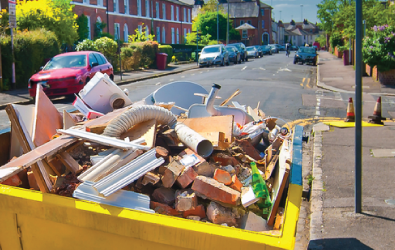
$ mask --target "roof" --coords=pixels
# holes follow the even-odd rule
[[[245,23],[239,26],[240,27],[235,28],[236,30],[251,29],[257,29],[255,27],[247,23]]]
[[[232,18],[239,18],[254,17],[258,17],[259,13],[259,7],[256,2],[233,2],[229,3],[229,17]],[[225,14],[227,13],[228,7],[228,3],[222,4]]]
[[[195,2],[194,0],[166,0],[166,1],[174,3],[181,5],[185,5],[191,7],[193,7]]]
[[[261,1],[260,0],[260,4],[262,8],[269,8],[273,9],[273,7],[269,6],[271,5],[266,4]]]

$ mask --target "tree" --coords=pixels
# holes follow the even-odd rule
[[[83,13],[82,15],[78,17],[76,21],[78,26],[77,32],[79,37],[79,41],[83,41],[83,40],[88,38],[89,34],[88,19]]]
[[[29,1],[26,0],[17,2],[16,11],[17,22],[19,30],[34,30],[44,28],[54,32],[57,38],[59,43],[73,44],[78,38],[78,34],[77,32],[78,26],[76,22],[77,16],[73,11],[74,6],[70,4],[70,0],[43,0]]]
[[[147,32],[146,28],[148,27],[144,26],[144,22],[142,25],[143,27],[141,32],[137,29],[135,29],[135,34],[131,35],[129,35],[129,40],[130,38],[131,42],[143,42],[148,40],[153,41],[155,36],[152,33],[147,36]]]
[[[217,12],[217,7],[218,1],[216,0],[209,0],[209,1],[205,3],[199,11],[199,13],[212,12]],[[219,3],[218,8],[219,12],[224,13],[224,7],[220,4]]]

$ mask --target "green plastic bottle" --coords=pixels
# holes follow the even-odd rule
[[[252,171],[252,186],[254,193],[257,198],[261,198],[262,199],[255,204],[257,204],[259,208],[263,210],[263,214],[269,214],[272,204],[269,192],[267,188],[266,183],[263,179],[255,163],[256,162],[251,162],[250,164]]]

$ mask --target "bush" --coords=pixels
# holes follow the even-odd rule
[[[76,22],[78,26],[77,32],[79,37],[79,39],[77,40],[81,41],[88,38],[89,32],[88,22],[88,18],[83,14],[76,19]]]
[[[159,46],[158,42],[150,40],[148,40],[142,43],[142,57],[141,66],[147,68],[151,68],[155,67],[156,57],[157,52],[158,54],[158,46]]]
[[[132,48],[126,47],[122,47],[121,50],[121,55],[122,69],[125,70],[130,70],[134,68],[135,67],[133,64],[133,58],[132,58],[134,50]]]
[[[15,60],[16,82],[16,88],[27,88],[29,78],[41,68],[47,60],[60,53],[60,51],[56,35],[52,32],[41,29],[39,30],[19,32],[14,35],[14,52]],[[3,77],[4,83],[12,83],[12,64],[11,41],[11,37],[2,35],[0,38],[2,57],[1,56],[2,63]]]
[[[330,38],[330,44],[333,49],[337,46],[339,45],[342,46],[344,45],[342,37],[340,33],[333,33]]]
[[[372,37],[367,37],[363,40],[362,55],[364,63],[372,67],[377,65],[378,71],[382,72],[390,70],[395,68],[395,57],[394,53],[395,49],[395,27],[386,25],[377,27],[378,26],[373,27],[374,32]]]
[[[173,50],[172,46],[168,45],[159,45],[159,52],[162,53],[166,53],[168,55],[167,58],[167,63],[168,65],[171,61],[171,59],[173,55]]]
[[[98,47],[97,49],[95,42],[91,40],[87,39],[86,39],[81,42],[77,44],[76,49],[76,51],[98,51]]]

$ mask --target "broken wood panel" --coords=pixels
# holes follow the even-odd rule
[[[233,132],[233,124],[234,118],[231,114],[227,116],[216,116],[208,117],[194,118],[182,119],[178,119],[178,122],[182,123],[198,133],[205,132],[223,132],[225,136],[225,140],[227,140],[227,142],[232,142]]]
[[[225,142],[225,136],[223,132],[200,132],[199,134],[211,142],[215,150],[225,150],[229,148],[230,144],[231,143]]]
[[[0,181],[3,181],[12,175],[17,173],[39,161],[44,159],[46,157],[55,154],[62,149],[68,146],[77,141],[77,138],[69,136],[63,135],[45,144],[30,151],[19,157],[13,161],[6,164],[0,167]]]
[[[59,153],[57,158],[63,163],[65,167],[71,171],[73,173],[75,173],[80,170],[81,167],[80,166],[71,156],[68,152],[64,151],[60,153]]]
[[[86,131],[98,134],[102,134],[104,130],[107,126],[112,120],[120,115],[124,112],[131,108],[130,107],[126,107],[124,108],[119,109],[112,111],[114,112],[107,113],[107,114],[96,119],[91,120],[84,124]]]
[[[257,121],[261,120],[261,118],[258,114],[258,112],[254,110],[249,106],[247,108],[247,113],[255,120],[253,121]]]
[[[8,162],[12,157],[9,157],[10,153],[11,137],[11,132],[6,132],[3,130],[4,131],[0,131],[0,152],[0,165],[2,165]]]
[[[70,114],[65,110],[63,110],[63,129],[67,129],[76,125],[76,122]]]
[[[40,146],[51,140],[53,136],[57,133],[55,129],[59,129],[63,128],[63,124],[62,117],[56,108],[44,92],[41,85],[37,83],[37,90],[35,108],[35,115],[33,125],[32,139],[35,146]]]
[[[272,159],[269,163],[266,168],[265,175],[265,180],[267,180],[271,177],[272,173],[276,166],[279,156],[280,155],[276,154],[272,157]]]
[[[35,112],[34,107],[22,105],[18,105],[14,104],[12,105],[14,109],[19,121],[22,121],[25,126],[26,129],[25,134],[31,138],[32,134],[34,117]],[[18,157],[23,154],[23,150],[15,134],[16,133],[17,133],[11,126],[11,145],[10,158],[13,158],[14,156]]]
[[[123,140],[127,137],[132,141],[140,138],[144,138],[147,146],[151,148],[155,145],[157,125],[155,119],[153,119],[137,124],[130,129],[126,132],[121,135],[121,139]]]
[[[269,164],[272,157],[272,145],[270,145],[265,151],[265,156],[266,166],[268,166],[268,164]]]

